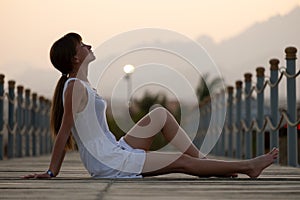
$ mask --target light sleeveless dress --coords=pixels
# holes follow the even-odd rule
[[[79,81],[86,89],[88,96],[88,102],[84,109],[81,112],[74,114],[74,125],[71,130],[74,138],[77,144],[81,159],[85,167],[93,178],[142,178],[141,174],[147,153],[141,149],[134,149],[126,143],[122,137],[118,142],[114,136],[110,131],[106,119],[106,101],[98,95],[96,91],[88,84],[90,83],[74,78],[69,78],[64,85],[63,96],[64,105],[64,94],[68,84],[74,80]],[[72,96],[76,95],[74,91]]]

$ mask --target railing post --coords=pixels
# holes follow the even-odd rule
[[[48,153],[49,143],[49,134],[48,130],[49,130],[47,125],[48,117],[48,109],[49,111],[48,103],[48,99],[45,99],[44,103],[45,105],[44,119],[45,139],[44,137],[45,144],[44,153],[48,154],[46,153]]]
[[[200,113],[200,117],[199,126],[198,128],[196,137],[194,142],[196,146],[196,147],[200,149],[201,145],[203,141],[202,135],[204,127],[203,129],[203,115],[204,117],[203,112],[204,112],[203,109],[204,105],[202,100],[200,103],[199,101],[199,108],[201,112]]]
[[[205,142],[207,138],[206,137],[207,134],[212,134],[214,133],[209,133],[208,130],[211,118],[211,104],[210,97],[206,97],[203,101],[204,104],[203,109],[203,129],[203,137],[201,146],[200,151],[204,148],[205,150],[206,146],[204,145],[208,144]],[[209,153],[213,153],[212,150],[214,149],[209,149],[212,151]],[[210,136],[209,138],[211,138]]]
[[[25,92],[25,117],[24,122],[26,127],[25,140],[25,156],[30,156],[30,132],[29,134],[30,128],[30,112],[29,108],[30,104],[30,89],[26,89]]]
[[[257,119],[258,127],[261,129],[263,127],[264,115],[264,90],[262,89],[264,84],[264,73],[265,69],[263,67],[259,67],[256,69],[257,75],[257,84],[256,86],[257,90],[261,90],[261,91],[257,93]],[[257,156],[260,155],[264,154],[265,150],[264,147],[264,131],[257,131],[256,138],[256,145],[257,143],[256,154]]]
[[[217,139],[216,146],[216,155],[218,155],[219,156],[221,152],[221,133],[218,132],[222,130],[221,128],[220,130],[220,123],[222,120],[222,114],[221,99],[221,95],[220,93],[216,94],[215,99],[216,97],[215,105],[216,103],[216,121],[217,119],[216,124],[216,141]]]
[[[238,130],[237,130],[235,134],[236,134],[236,158],[242,158],[242,139],[241,134],[242,136],[241,129],[241,104],[242,98],[241,100],[242,81],[236,81],[236,111],[235,124]]]
[[[3,134],[4,118],[4,80],[5,76],[2,74],[0,74],[0,160],[3,160],[4,156],[3,151],[4,147],[3,146]]]
[[[22,109],[23,99],[23,86],[19,85],[18,87],[17,85],[17,114],[17,124],[16,141],[16,157],[22,157],[23,142],[22,141],[22,133],[21,133],[23,125],[22,121],[23,115],[22,117],[23,111],[22,113],[23,107]]]
[[[218,155],[222,156],[225,156],[225,132],[226,134],[225,127],[226,126],[224,123],[224,128],[223,126],[220,140],[221,141],[220,148],[220,154]],[[225,117],[226,111],[225,113],[226,109],[225,98],[225,94],[223,93],[227,93],[223,90],[221,96],[221,108],[219,109],[223,109],[221,111],[222,116],[221,116],[223,120],[225,118],[226,120],[226,115]],[[225,112],[224,110],[225,108]]]
[[[252,120],[251,111],[251,96],[250,94],[252,86],[252,74],[250,73],[246,73],[245,75],[244,73],[245,81],[245,89],[244,87],[245,95],[245,123],[248,128],[249,128],[250,125]],[[248,159],[252,158],[252,131],[250,130],[245,132],[245,158]]]
[[[288,165],[296,167],[298,165],[297,158],[297,153],[298,149],[297,144],[297,127],[294,126],[294,127],[288,124],[287,128],[288,144]],[[290,121],[295,122],[296,120],[296,79],[294,78],[288,78],[287,76],[287,111]],[[293,75],[297,72],[295,72],[296,68],[296,55],[297,49],[294,47],[289,47],[285,49],[286,57],[286,71],[289,75]]]
[[[216,141],[214,148],[213,146],[213,151],[215,155],[218,155],[218,143],[219,145],[218,140],[219,140],[218,135],[219,134],[218,131],[219,130],[218,125],[220,120],[219,119],[220,116],[219,111],[220,113],[218,102],[219,102],[218,97],[219,99],[218,94],[217,94],[212,97],[213,98],[211,102],[212,102],[211,107],[211,117],[213,112],[214,114],[215,112],[215,116],[214,118],[216,119],[210,119],[215,121],[213,121],[213,124],[216,124],[216,127],[215,125],[213,129],[214,131],[213,140]]]
[[[216,98],[218,97],[214,96],[213,96],[211,100],[211,108],[210,115],[211,117],[213,112],[214,114],[217,110],[217,105],[216,101],[217,102]],[[212,127],[213,132],[211,133],[212,135],[212,140],[216,140],[217,134],[217,127],[215,126],[216,127]],[[217,155],[217,143],[215,143],[214,147],[212,149],[212,153],[215,155]],[[212,122],[212,124],[217,124],[217,119],[218,121],[217,117],[213,118],[210,117],[210,119]]]
[[[14,94],[15,86],[15,81],[11,80],[9,81],[8,82],[9,91],[8,96],[8,125],[9,129],[8,134],[8,148],[7,157],[9,158],[13,158],[14,156],[14,135],[13,131],[14,127],[14,108],[15,92]]]
[[[278,85],[275,86],[270,88],[270,96],[271,116],[272,125],[277,126],[278,122],[278,107],[279,109],[278,102]],[[270,76],[270,82],[273,86],[278,80],[279,60],[277,59],[271,59],[269,63],[270,63],[270,71],[271,69]],[[279,131],[277,130],[270,130],[270,148],[271,150],[274,146],[275,147],[279,148]],[[278,163],[279,161],[279,157],[276,162]]]
[[[46,120],[47,124],[46,122],[48,136],[47,141],[48,146],[47,147],[47,153],[51,153],[52,139],[50,129],[50,112],[51,106],[51,102],[48,98],[47,103],[47,107]]]
[[[32,133],[32,154],[33,156],[37,156],[37,136],[38,124],[37,120],[38,116],[37,109],[37,95],[38,94],[34,93],[32,95],[32,101],[31,118],[31,124],[33,127],[34,131]]]
[[[44,135],[44,114],[43,116],[44,108],[44,98],[45,97],[41,96],[39,98],[39,125],[40,129],[39,136],[39,144],[40,144],[39,148],[40,152],[39,151],[40,155],[42,155],[44,154],[44,139],[43,141]]]
[[[229,131],[228,136],[228,157],[233,157],[233,133],[232,135],[233,128],[232,123],[233,125],[233,89],[235,89],[231,86],[229,86],[227,87],[228,97],[227,102],[228,110],[227,114],[228,114],[227,122],[227,126]]]

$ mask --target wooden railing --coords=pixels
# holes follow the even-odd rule
[[[286,67],[279,67],[279,59],[270,59],[270,78],[265,77],[265,69],[261,67],[256,68],[256,84],[252,84],[252,74],[247,72],[244,76],[244,89],[242,80],[236,81],[235,92],[234,96],[234,87],[230,86],[227,87],[227,97],[226,109],[227,109],[224,128],[217,142],[212,151],[216,155],[240,158],[250,158],[265,153],[267,148],[279,147],[281,138],[286,138],[287,144],[281,146],[288,149],[280,149],[281,152],[287,152],[279,155],[286,158],[288,166],[298,166],[298,138],[299,130],[296,128],[299,127],[300,119],[297,119],[296,88],[296,80],[299,76],[300,70],[296,70],[296,57],[297,49],[294,47],[289,47],[285,49],[286,57]],[[200,123],[196,142],[199,147],[203,141],[211,115],[211,105],[209,99],[200,108],[201,112]],[[286,93],[285,104],[287,105],[285,109],[279,107],[279,85],[286,77],[286,91],[280,91]],[[265,90],[268,85],[270,92],[270,98],[269,113],[267,114],[265,110],[266,108]],[[285,134],[281,137],[279,135],[279,129],[286,129]],[[253,103],[257,105],[253,112]],[[211,98],[219,98],[220,94]],[[219,101],[224,101],[224,99],[219,99]]]
[[[52,144],[49,127],[49,114],[51,102],[42,96],[38,96],[37,93],[31,93],[30,89],[26,89],[24,94],[24,87],[20,85],[17,88],[17,92],[15,95],[15,81],[12,80],[8,81],[8,86],[6,91],[5,86],[4,75],[0,73],[0,160],[7,158],[10,159],[15,157],[34,156],[50,153]]]

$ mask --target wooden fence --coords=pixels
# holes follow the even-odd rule
[[[228,86],[227,91],[226,104],[227,109],[224,127],[218,141],[212,151],[215,155],[242,158],[250,158],[265,153],[267,150],[266,145],[269,148],[281,146],[288,149],[280,149],[281,152],[285,152],[285,154],[280,154],[282,158],[286,157],[288,166],[298,166],[298,139],[300,118],[297,119],[296,84],[296,80],[300,73],[299,69],[296,73],[296,57],[297,49],[294,47],[289,47],[285,49],[286,57],[286,67],[279,67],[279,59],[270,59],[270,77],[265,77],[265,69],[261,67],[256,68],[256,84],[252,84],[252,74],[247,72],[244,76],[244,89],[242,80],[236,81],[235,94],[234,93],[234,87]],[[210,107],[212,106],[209,99],[201,107],[201,117],[196,143],[200,146],[204,139],[211,115],[211,110],[215,109]],[[284,76],[286,79],[286,97],[285,101],[287,106],[284,108],[279,108],[279,84],[284,80]],[[269,85],[270,93],[270,105],[266,106],[265,90]],[[288,144],[280,145],[280,138],[285,138]],[[279,129],[286,129],[285,133],[280,137]],[[217,95],[211,98],[218,98],[223,95]],[[226,101],[221,98],[217,101]],[[269,113],[266,112],[266,108],[269,108]],[[253,103],[256,106],[253,108]],[[254,98],[254,92],[256,97]]]
[[[50,153],[52,144],[49,127],[49,114],[51,102],[42,96],[38,97],[37,93],[31,93],[30,89],[26,89],[24,94],[24,87],[20,85],[17,88],[17,92],[15,95],[15,81],[12,80],[8,81],[8,88],[6,92],[5,87],[4,74],[0,74],[0,160],[6,158],[11,159],[9,158],[28,156],[36,156]]]
[[[212,151],[215,155],[242,158],[250,158],[254,156],[263,154],[266,150],[266,141],[269,142],[268,147],[280,146],[280,138],[279,130],[286,125],[286,132],[287,144],[283,146],[288,150],[280,149],[281,152],[287,152],[280,157],[287,157],[287,164],[291,166],[298,166],[298,129],[300,121],[297,117],[296,80],[300,73],[299,69],[296,73],[296,55],[297,49],[293,47],[289,47],[285,49],[286,55],[286,67],[279,68],[279,59],[270,59],[270,78],[265,77],[265,69],[261,67],[256,68],[256,84],[252,84],[252,74],[247,72],[244,76],[244,89],[242,81],[236,81],[235,94],[234,93],[234,87],[230,86],[227,89],[227,96],[225,125],[219,138]],[[30,90],[26,88],[24,97],[24,86],[17,86],[17,94],[15,94],[15,81],[9,80],[7,92],[4,88],[4,75],[0,74],[0,159],[27,156],[34,156],[51,153],[52,143],[49,127],[49,113],[51,102],[47,99],[34,93],[31,94]],[[201,107],[201,117],[198,133],[195,141],[198,147],[202,143],[208,127],[212,108],[208,99]],[[286,77],[286,108],[279,108],[279,85]],[[270,113],[266,114],[265,95],[265,89],[269,85],[270,93]],[[223,95],[217,95],[211,98],[219,98],[219,102],[226,100],[218,97]],[[256,104],[255,112],[255,116],[253,117],[253,104]],[[255,91],[257,98],[252,98]],[[225,108],[213,109],[218,111]],[[220,111],[220,117],[223,117]]]

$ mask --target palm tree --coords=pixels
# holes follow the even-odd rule
[[[203,101],[206,97],[210,97],[210,92],[215,92],[218,88],[222,86],[222,84],[223,80],[221,78],[217,77],[212,79],[213,80],[208,81],[209,77],[209,76],[208,72],[201,77],[197,88],[196,91],[199,102]]]
[[[148,91],[146,91],[143,97],[139,100],[136,99],[134,102],[134,106],[136,106],[138,110],[138,114],[137,112],[135,118],[138,120],[149,112],[152,106],[153,106],[156,104],[158,104],[164,107],[166,107],[167,102],[167,98],[164,94],[160,93],[159,93],[155,95],[150,94]]]

